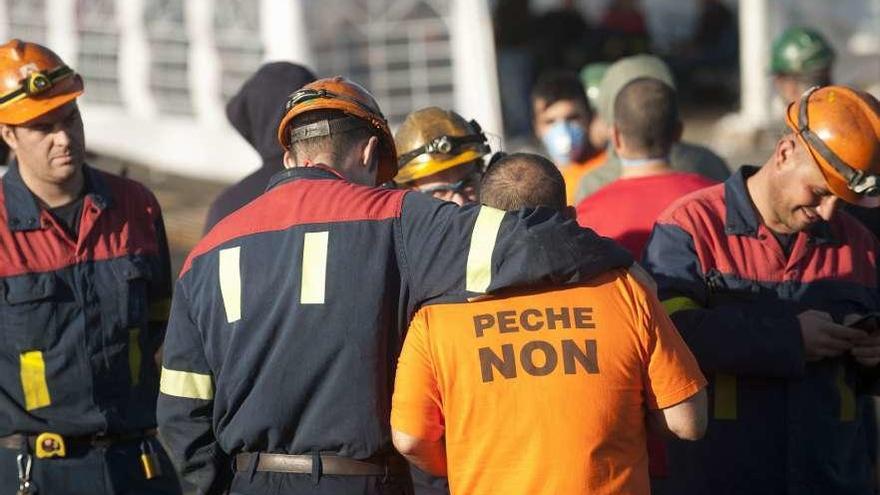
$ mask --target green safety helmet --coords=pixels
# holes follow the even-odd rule
[[[773,43],[772,50],[771,71],[775,74],[795,74],[812,73],[830,69],[835,59],[835,54],[831,45],[820,33],[813,29],[804,27],[792,27],[785,30]]]
[[[610,64],[606,62],[598,62],[589,64],[583,67],[579,73],[581,81],[584,87],[590,105],[592,109],[597,110],[599,103],[600,85],[605,74]]]

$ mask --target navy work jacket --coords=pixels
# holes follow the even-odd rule
[[[668,479],[655,480],[654,492],[682,494],[870,494],[870,446],[876,442],[869,397],[861,393],[870,385],[866,380],[872,370],[863,369],[850,355],[806,363],[797,314],[810,309],[827,312],[839,323],[847,315],[879,311],[877,275],[878,240],[845,211],[838,211],[829,223],[823,221],[796,235],[788,254],[760,219],[746,189],[746,179],[758,169],[744,166],[726,182],[691,194],[677,201],[659,217],[645,252],[644,265],[656,278],[660,297],[709,380],[710,421],[705,439],[697,442],[670,441]]]
[[[88,186],[76,239],[58,221],[38,203],[21,178],[17,164],[2,178],[0,192],[0,389],[0,434],[52,432],[73,436],[107,433],[132,433],[155,427],[155,403],[158,392],[158,367],[154,357],[163,340],[170,299],[170,266],[160,207],[151,193],[139,183],[83,166]]]

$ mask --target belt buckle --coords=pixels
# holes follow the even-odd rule
[[[63,438],[60,434],[48,432],[44,432],[37,436],[35,442],[36,457],[39,459],[44,459],[56,457],[66,457],[66,446]]]

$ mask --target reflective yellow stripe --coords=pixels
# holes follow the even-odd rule
[[[172,370],[163,367],[160,382],[160,391],[164,394],[184,398],[208,400],[213,399],[213,390],[212,379],[210,375],[191,372]]]
[[[737,419],[737,383],[736,376],[727,374],[717,373],[715,376],[714,416],[716,419],[729,420],[733,420]]]
[[[131,328],[129,331],[129,362],[131,383],[134,387],[139,384],[140,378],[141,362],[142,358],[141,347],[139,342],[140,328]]]
[[[305,233],[302,258],[301,281],[301,296],[300,303],[305,304],[324,304],[325,298],[326,271],[329,236],[329,231]]]
[[[840,421],[845,422],[850,422],[855,420],[856,412],[856,398],[853,390],[846,382],[846,375],[844,366],[841,364],[838,368],[836,379],[836,384],[840,397]]]
[[[491,283],[492,271],[492,257],[497,237],[505,212],[501,210],[486,206],[481,206],[472,234],[467,262],[466,281],[466,290],[471,292],[482,293],[486,292]]]
[[[46,380],[45,365],[42,351],[28,351],[20,354],[20,375],[25,403],[25,409],[29,411],[39,408],[51,405],[51,400]]]
[[[167,321],[170,312],[171,300],[170,298],[164,298],[151,302],[149,309],[149,318],[150,322],[163,322]]]
[[[240,262],[240,247],[222,249],[219,253],[219,278],[221,293],[228,322],[232,323],[241,319],[241,285]]]
[[[674,297],[663,301],[662,303],[668,314],[671,315],[681,310],[694,309],[700,309],[701,307],[697,302],[690,298],[682,296]]]

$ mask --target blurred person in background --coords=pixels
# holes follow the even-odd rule
[[[591,146],[595,149],[600,151],[602,158],[597,158],[598,161],[604,162],[606,150],[610,140],[610,125],[603,120],[599,115],[598,109],[600,88],[601,82],[610,64],[603,62],[599,62],[589,64],[583,67],[579,73],[581,81],[587,96],[591,112],[591,117],[588,133],[588,138]]]
[[[603,30],[605,39],[601,49],[604,60],[615,60],[623,57],[646,52],[650,49],[650,39],[646,21],[641,2],[637,0],[610,0],[598,26]]]
[[[394,180],[403,188],[412,189],[445,201],[452,201],[459,205],[476,202],[478,198],[480,177],[484,166],[483,159],[490,151],[486,138],[476,120],[467,121],[456,112],[433,107],[428,107],[410,113],[401,125],[395,135],[399,170]]]
[[[715,184],[715,181],[693,173],[675,171],[669,164],[669,156],[672,146],[680,140],[683,126],[679,116],[675,90],[662,81],[650,78],[639,78],[628,83],[618,94],[615,104],[615,119],[611,133],[613,146],[622,168],[621,177],[580,202],[577,207],[578,222],[593,229],[598,233],[616,240],[629,250],[639,260],[656,218],[676,199],[696,190]]]
[[[795,26],[787,29],[774,40],[771,49],[771,72],[773,76],[774,87],[786,106],[798,100],[805,91],[814,86],[825,86],[832,83],[832,69],[836,57],[833,47],[817,30],[807,27]]]
[[[226,107],[226,114],[230,123],[239,133],[259,154],[262,160],[260,168],[219,194],[210,206],[204,228],[205,234],[221,219],[243,206],[264,192],[272,176],[283,169],[283,151],[277,146],[277,124],[284,113],[283,105],[291,91],[315,80],[315,76],[305,67],[287,62],[272,62],[262,66],[251,77],[246,80],[238,92],[231,98]]]
[[[570,72],[549,72],[540,76],[532,91],[533,127],[536,138],[540,141],[547,154],[560,170],[565,180],[568,200],[569,204],[574,204],[575,191],[583,175],[601,164],[604,159],[603,150],[593,148],[588,136],[592,113],[582,84],[577,74]]]
[[[873,96],[842,86],[828,86],[808,92],[788,107],[785,118],[787,130],[762,168],[744,166],[725,183],[695,192],[674,203],[659,217],[645,251],[644,264],[657,280],[659,296],[710,382],[711,411],[708,437],[695,443],[668,442],[670,477],[654,481],[655,494],[776,495],[782,493],[856,495],[875,494],[872,460],[876,438],[868,393],[876,393],[880,347],[880,328],[873,319],[854,326],[859,317],[880,311],[877,256],[880,241],[838,206],[841,201],[873,207],[880,205],[880,104]]]
[[[462,304],[427,304],[411,320],[397,369],[391,419],[395,445],[410,461],[440,476],[448,473],[453,493],[476,495],[501,494],[647,494],[649,490],[645,437],[647,415],[651,428],[677,438],[698,439],[705,431],[706,411],[705,379],[650,287],[643,286],[638,274],[619,269],[604,272],[583,286],[535,291],[509,291],[500,296]],[[563,178],[553,163],[539,155],[516,153],[497,160],[484,175],[481,202],[495,208],[511,210],[542,206],[569,214]]]
[[[527,136],[531,129],[531,117],[528,105],[530,87],[534,78],[534,64],[531,44],[534,35],[535,19],[530,10],[529,0],[498,0],[493,11],[493,24],[495,40],[498,80],[505,82],[498,87],[502,108],[505,134],[513,138]]]
[[[171,296],[170,263],[160,207],[152,193],[137,182],[97,170],[85,163],[85,134],[77,99],[84,91],[83,79],[47,47],[14,39],[0,46],[0,135],[16,157],[0,184],[0,365],[0,493],[85,495],[180,494],[176,473],[156,435],[156,400],[160,383],[159,364]]]
[[[614,122],[614,103],[618,93],[625,85],[635,79],[643,77],[653,78],[661,81],[674,89],[676,85],[671,72],[666,64],[657,57],[648,55],[637,55],[619,60],[609,67],[603,78],[598,91],[598,118],[602,119],[606,124]],[[674,144],[670,153],[669,164],[676,171],[695,173],[716,181],[723,181],[730,175],[730,171],[723,159],[706,147],[681,141]],[[579,202],[593,194],[601,188],[619,178],[622,172],[620,161],[613,149],[609,149],[607,158],[603,163],[584,174],[576,188],[575,201]]]

